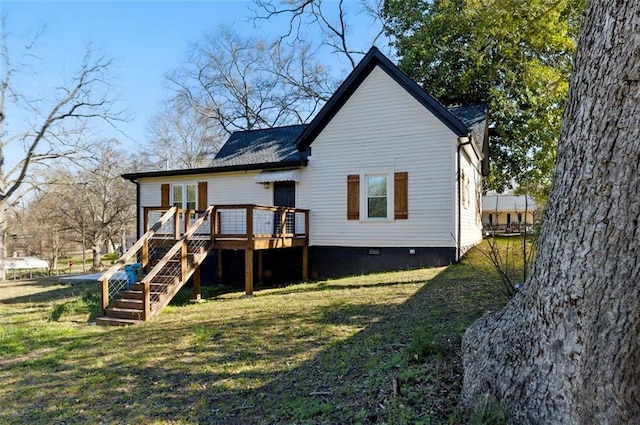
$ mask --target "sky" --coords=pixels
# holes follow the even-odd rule
[[[131,122],[118,124],[118,131],[104,125],[95,136],[102,139],[118,138],[125,148],[133,152],[142,143],[146,142],[148,122],[160,108],[161,102],[169,97],[171,92],[165,76],[175,70],[185,61],[190,45],[221,25],[227,25],[243,35],[277,36],[282,32],[283,20],[255,23],[252,19],[251,2],[242,0],[230,1],[205,0],[195,1],[92,1],[40,1],[0,0],[0,12],[6,15],[6,29],[10,34],[11,60],[26,58],[15,54],[23,51],[24,42],[37,32],[42,31],[32,56],[28,58],[29,70],[14,81],[19,89],[29,90],[43,97],[78,69],[83,55],[89,45],[100,54],[113,59],[114,65],[111,71],[113,92],[121,106],[126,109],[131,118]],[[371,29],[369,20],[362,16],[351,16],[355,34],[362,34],[365,41]],[[347,71],[346,65],[340,64],[334,56],[325,59],[343,76]],[[6,152],[9,163],[20,154],[15,147]]]

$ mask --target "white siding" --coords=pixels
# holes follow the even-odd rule
[[[307,167],[300,169],[300,180],[296,186],[296,207],[310,209],[310,244],[318,246],[371,247],[457,247],[458,221],[456,215],[458,198],[457,189],[457,137],[453,132],[382,70],[376,67],[311,144],[312,154]],[[386,173],[392,180],[394,172],[408,172],[408,220],[390,220],[347,220],[347,176]],[[258,170],[185,177],[141,179],[141,206],[156,206],[160,204],[160,185],[164,183],[208,181],[208,202],[215,205],[230,204],[256,204],[273,205],[273,187],[266,191],[262,185],[253,182]],[[462,209],[462,246],[470,246],[481,240],[481,226],[476,218],[477,208],[474,184],[479,181],[479,175],[466,158],[461,165],[467,169],[470,177],[470,204]],[[361,193],[365,182],[361,177]],[[389,202],[393,199],[391,190]]]
[[[462,253],[482,240],[481,205],[481,175],[479,170],[481,165],[479,160],[473,154],[469,155],[467,149],[462,148],[460,155],[460,162],[461,178],[466,178],[466,183],[461,185],[461,190],[466,193],[461,193],[461,205],[460,209],[461,219],[460,227],[461,233],[461,243]]]
[[[403,89],[382,70],[376,67],[311,145],[312,153],[306,172],[311,183],[310,204],[311,244],[322,246],[381,247],[409,247],[418,246],[441,247],[455,247],[456,222],[455,217],[455,160],[457,136]],[[390,172],[392,177],[394,172],[408,171],[409,216],[407,220],[388,220],[382,221],[346,220],[347,176],[351,174]]]
[[[143,217],[143,207],[159,207],[161,203],[161,185],[166,184],[207,182],[207,200],[210,205],[227,205],[244,204],[273,205],[273,183],[266,190],[262,184],[254,183],[254,177],[261,171],[242,171],[232,172],[180,177],[182,176],[140,179],[140,217]],[[296,186],[296,206],[300,208],[308,208],[308,193],[300,193],[308,191],[308,184],[303,172],[300,172],[301,180]]]

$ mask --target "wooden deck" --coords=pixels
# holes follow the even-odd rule
[[[222,250],[245,250],[245,295],[253,295],[254,271],[254,251],[257,252],[259,279],[262,273],[262,254],[263,250],[297,247],[302,247],[302,278],[307,280],[308,271],[309,211],[295,208],[252,205],[220,205],[210,207],[204,211],[183,210],[176,207],[150,207],[144,209],[144,235],[101,277],[103,318],[101,324],[128,324],[132,321],[147,320],[163,308],[192,275],[193,279],[193,299],[200,299],[200,266],[211,250],[218,250],[219,258]],[[145,274],[142,280],[132,285],[124,272],[127,266],[137,260]],[[218,278],[222,281],[223,275],[222,261],[218,261]]]
[[[253,263],[253,252],[258,250],[258,266],[259,280],[261,280],[262,269],[261,250],[297,247],[302,247],[302,279],[307,281],[308,277],[309,211],[295,208],[252,205],[220,205],[214,207],[212,229],[212,237],[213,249],[217,249],[220,259],[222,250],[245,250],[245,295],[253,295],[254,270]],[[218,261],[218,279],[223,280],[222,262]]]

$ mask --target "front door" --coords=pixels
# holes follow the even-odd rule
[[[274,198],[273,202],[274,206],[291,207],[295,207],[295,182],[291,181],[284,181],[282,182],[274,182]],[[286,222],[286,233],[294,233],[295,226],[294,225],[294,213],[287,213]],[[281,233],[280,215],[276,211],[274,221],[274,233],[277,234]]]

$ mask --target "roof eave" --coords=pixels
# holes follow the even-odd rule
[[[130,173],[122,174],[121,177],[132,182],[142,178],[168,177],[194,175],[211,174],[226,172],[259,170],[283,168],[300,167],[308,166],[308,159],[287,161],[268,163],[264,163],[237,165],[210,167],[177,170],[159,171],[135,173]]]

